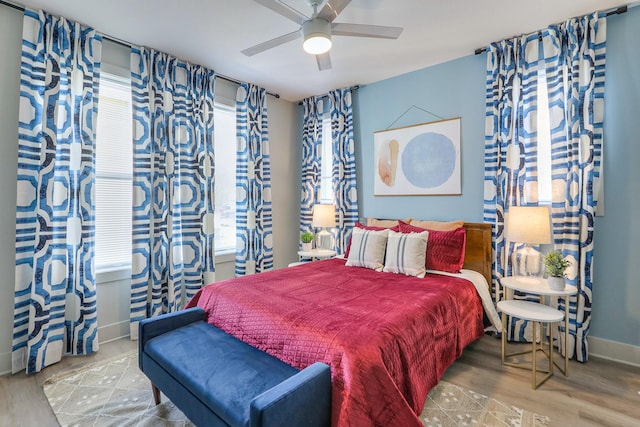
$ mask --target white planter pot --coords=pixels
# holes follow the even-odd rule
[[[312,248],[312,242],[306,243],[303,242],[302,245],[302,251],[310,251]]]
[[[565,289],[565,281],[564,277],[553,277],[553,276],[547,278],[548,284],[550,289],[554,290],[561,291]]]

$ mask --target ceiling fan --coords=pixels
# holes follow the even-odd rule
[[[337,17],[352,0],[329,0],[319,12],[318,8],[323,0],[308,0],[309,5],[313,8],[313,14],[310,18],[277,0],[253,0],[258,3],[287,18],[301,25],[300,29],[256,45],[242,51],[246,56],[252,56],[301,37],[304,39],[303,47],[305,51],[316,56],[318,67],[320,71],[331,69],[331,61],[329,53],[332,44],[331,35],[393,39],[397,39],[403,30],[399,27],[357,24],[337,23],[333,22]]]

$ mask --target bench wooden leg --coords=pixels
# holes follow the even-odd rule
[[[161,397],[160,390],[153,384],[152,383],[152,388],[154,400],[155,404],[158,405],[161,403]]]

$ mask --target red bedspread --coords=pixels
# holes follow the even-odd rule
[[[332,426],[422,426],[418,417],[430,389],[435,386],[446,368],[461,354],[463,347],[483,335],[481,302],[472,283],[466,280],[447,276],[429,275],[423,279],[388,273],[379,273],[368,269],[344,266],[344,260],[331,259],[273,271],[222,281],[204,287],[187,306],[201,306],[208,314],[208,322],[299,369],[318,361],[331,365],[333,388]]]

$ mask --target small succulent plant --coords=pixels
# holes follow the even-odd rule
[[[566,277],[565,271],[572,263],[564,258],[559,250],[554,250],[545,255],[543,261],[548,275],[554,277]]]
[[[300,238],[303,243],[311,243],[313,240],[315,236],[315,234],[311,232],[305,232],[301,234]]]

